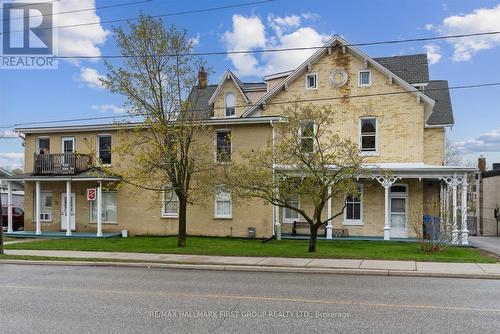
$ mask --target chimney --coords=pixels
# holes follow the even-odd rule
[[[480,172],[485,172],[486,170],[486,159],[482,156],[478,158],[478,168]]]
[[[500,170],[500,163],[493,163],[492,165],[492,169],[495,170]]]
[[[207,73],[204,68],[203,66],[202,66],[198,74],[198,89],[205,89],[207,85]]]

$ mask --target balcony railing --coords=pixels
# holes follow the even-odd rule
[[[85,171],[91,167],[91,155],[86,155],[74,153],[61,153],[57,154],[34,154],[34,162],[33,175],[73,175]]]

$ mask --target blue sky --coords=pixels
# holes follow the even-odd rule
[[[274,2],[203,13],[168,17],[164,22],[187,30],[196,45],[196,52],[244,49],[258,49],[263,47],[316,46],[333,34],[339,34],[351,42],[362,42],[500,30],[500,3],[496,1],[424,1],[381,1],[278,0]],[[60,61],[58,70],[0,70],[0,127],[26,122],[85,117],[113,116],[122,113],[122,99],[99,87],[96,78],[106,73],[102,61]],[[441,41],[365,47],[364,51],[374,57],[428,52],[430,61],[430,79],[448,79],[451,86],[500,81],[500,35],[465,40]],[[500,86],[451,92],[456,124],[449,132],[449,137],[459,143],[466,160],[474,160],[483,152],[489,163],[500,160]],[[136,17],[141,10],[147,14],[155,15],[246,2],[251,0],[217,0],[195,1],[154,0],[143,4],[58,15],[58,25],[111,20]],[[286,55],[249,55],[242,57],[211,56],[206,59],[217,71],[209,79],[211,83],[216,83],[226,68],[232,69],[247,81],[259,81],[264,73],[290,68],[305,58],[307,53],[291,53]],[[74,55],[117,54],[109,23],[84,27],[59,30],[59,54]],[[14,167],[22,164],[21,155],[23,148],[19,140],[0,139],[0,166]],[[56,12],[122,3],[129,0],[60,0]]]

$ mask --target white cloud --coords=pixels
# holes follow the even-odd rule
[[[430,64],[435,64],[439,62],[442,57],[440,46],[436,44],[428,44],[423,47],[426,51]]]
[[[122,107],[119,107],[113,104],[105,104],[97,105],[95,104],[91,106],[91,109],[94,110],[101,112],[111,112],[117,114],[121,114],[126,112],[126,109]]]
[[[199,45],[200,41],[200,37],[201,37],[200,33],[197,33],[196,36],[190,38],[189,41],[192,45],[192,47],[197,47],[195,46]]]
[[[456,142],[461,152],[468,153],[497,152],[500,152],[500,129],[496,129],[485,133],[476,138],[475,138],[460,142]]]
[[[58,43],[59,55],[64,56],[100,56],[101,54],[99,47],[105,43],[110,31],[105,30],[101,24],[88,25],[71,27],[56,29],[56,33],[58,33]],[[94,10],[67,13],[53,16],[54,20],[54,26],[63,26],[88,23],[100,22],[101,20]],[[66,0],[54,2],[54,12],[65,12],[91,8],[95,8],[95,0]],[[72,60],[71,62],[78,64],[78,60]]]
[[[83,83],[92,88],[101,89],[103,88],[102,84],[99,80],[105,77],[104,76],[98,73],[96,69],[85,67],[81,68],[80,67],[80,72],[78,76],[74,77],[75,81]]]
[[[258,48],[262,48],[266,46],[265,28],[260,18],[256,16],[246,17],[236,14],[232,16],[233,26],[233,30],[225,32],[222,39],[228,51],[243,50],[248,50]],[[262,74],[258,61],[254,55],[250,54],[233,54],[228,56],[237,70],[237,74],[242,76],[251,75],[258,75]]]
[[[283,48],[306,47],[316,46],[324,44],[331,36],[320,33],[310,27],[301,27],[302,19],[305,15],[310,19],[313,14],[292,15],[283,17],[278,17],[271,14],[267,19],[271,32],[266,35],[266,29],[261,19],[256,16],[247,17],[239,15],[233,15],[233,24],[232,31],[226,31],[223,36],[223,41],[228,51],[253,49],[260,48]],[[258,59],[256,55],[250,54],[242,54],[228,55],[236,69],[237,76],[258,76],[275,72],[293,69],[315,52],[314,49],[284,52],[272,52],[259,55]]]
[[[320,16],[320,15],[316,13],[310,12],[306,12],[301,14],[302,17],[307,20],[315,20],[321,17]]]
[[[19,168],[23,168],[24,162],[24,153],[13,152],[9,152],[7,153],[0,153],[0,166],[7,169]]]
[[[436,28],[441,34],[446,35],[467,34],[479,32],[500,31],[500,4],[495,7],[475,9],[471,13],[460,15],[455,15],[445,18],[440,26]],[[476,36],[463,38],[451,39],[447,41],[454,47],[452,59],[457,62],[470,60],[476,53],[483,50],[488,50],[500,46],[500,35],[496,34],[494,35]]]
[[[424,27],[425,30],[429,31],[434,29],[434,25],[432,24],[426,24]]]

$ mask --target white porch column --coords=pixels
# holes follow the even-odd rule
[[[11,182],[8,182],[7,185],[7,191],[8,189],[7,198],[8,220],[8,227],[7,232],[11,233],[12,231],[13,233],[13,226],[12,207],[13,209],[12,200],[12,186]]]
[[[328,194],[327,213],[327,219],[330,219],[332,216],[332,200],[330,196],[331,196],[331,187],[328,187]],[[332,231],[333,229],[333,225],[331,220],[329,220],[326,227],[326,238],[328,239],[332,239],[333,237]]]
[[[281,226],[279,218],[279,207],[275,205],[274,208],[274,227],[275,235],[277,240],[281,240]]]
[[[35,234],[37,235],[41,235],[41,221],[40,217],[41,213],[41,192],[40,181],[36,181],[35,190],[35,214],[36,230]]]
[[[455,175],[452,182],[452,243],[457,245],[458,241],[458,234],[459,232],[457,222],[457,188],[458,184],[457,180],[456,175]]]
[[[440,222],[441,226],[445,226],[443,224],[445,217],[445,200],[444,202],[445,194],[445,188],[443,183],[441,181],[440,186]]]
[[[67,223],[66,232],[66,236],[71,236],[71,206],[72,202],[71,197],[71,181],[67,180],[69,181],[66,181],[66,225]]]
[[[100,181],[98,182],[97,195],[97,237],[102,237],[102,182]]]
[[[398,177],[387,177],[379,176],[381,177],[376,177],[377,181],[384,187],[385,196],[384,197],[385,201],[384,202],[384,211],[385,213],[384,218],[385,216],[384,223],[384,240],[390,240],[390,230],[391,228],[390,223],[389,200],[389,192],[390,188],[394,182],[395,182],[400,178]]]
[[[467,179],[467,175],[464,175],[464,178],[462,182],[462,190],[461,213],[461,230],[460,234],[461,244],[464,245],[468,245],[469,232],[467,228],[467,185],[468,187]]]

